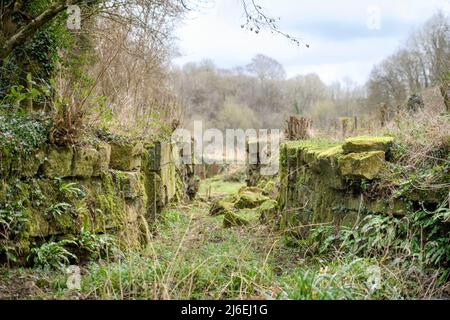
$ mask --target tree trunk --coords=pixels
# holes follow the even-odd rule
[[[14,49],[24,44],[28,40],[47,23],[53,19],[70,5],[78,4],[84,1],[82,0],[61,0],[56,3],[52,5],[45,10],[35,18],[15,32],[14,34],[6,38],[4,42],[0,48],[0,60],[6,59],[11,53]],[[5,20],[1,22],[5,25]],[[3,16],[2,19],[6,19]]]

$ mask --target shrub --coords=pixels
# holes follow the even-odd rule
[[[71,245],[75,246],[78,244],[74,241],[70,240],[62,240],[57,242],[52,241],[45,243],[38,247],[32,248],[30,254],[27,259],[32,260],[34,265],[46,269],[62,269],[69,265],[71,261],[76,261],[77,257],[72,253],[66,249],[66,246]]]

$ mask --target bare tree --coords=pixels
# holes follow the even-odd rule
[[[416,94],[428,87],[442,82],[448,74],[448,70],[450,70],[450,22],[447,16],[443,12],[438,12],[430,18],[423,28],[413,34],[408,41],[406,46],[402,48],[373,69],[367,85],[369,93],[369,104],[374,107],[384,102],[394,108],[404,104],[409,95]]]
[[[308,74],[304,76],[298,76],[292,79],[288,80],[287,87],[288,101],[288,105],[293,108],[288,111],[293,112],[300,114],[310,113],[312,108],[319,100],[326,98],[327,89],[325,85],[317,74]]]
[[[51,21],[71,5],[92,4],[91,0],[55,0],[43,10],[33,17],[22,10],[26,2],[22,0],[2,0],[0,4],[0,38],[1,42],[0,51],[0,59],[3,60],[9,56],[14,49],[22,45],[30,39],[44,26]],[[98,12],[107,12],[120,21],[122,17],[121,14],[126,12],[127,18],[133,17],[132,21],[137,25],[147,28],[150,20],[145,16],[146,12],[145,8],[152,7],[159,7],[165,10],[169,7],[187,10],[193,7],[190,5],[196,3],[200,0],[159,0],[155,1],[149,0],[104,0],[98,6]],[[259,33],[261,29],[266,29],[284,36],[297,44],[300,44],[300,40],[280,30],[277,23],[279,19],[275,19],[268,16],[261,6],[253,0],[241,0],[242,6],[246,16],[247,22],[241,26],[246,27],[250,30]],[[15,22],[14,15],[21,15],[23,19],[20,25]]]

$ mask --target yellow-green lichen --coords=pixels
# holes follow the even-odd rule
[[[387,152],[392,145],[394,138],[390,137],[378,137],[362,136],[354,137],[346,139],[343,145],[343,150],[345,154],[354,153],[366,152],[373,151],[382,151]]]
[[[46,177],[51,178],[61,177],[60,178],[66,177],[70,177],[72,174],[72,162],[74,153],[72,148],[67,147],[65,148],[51,147],[47,153],[46,160],[43,165],[43,172]]]
[[[370,151],[372,152],[357,153],[353,153],[340,157],[338,161],[339,163],[339,168],[341,173],[344,178],[360,178],[369,180],[373,180],[381,171],[385,165],[385,151]]]
[[[109,145],[111,145],[110,166],[113,169],[125,171],[133,171],[138,170],[141,166],[142,145],[140,144],[132,145],[134,144],[126,144],[114,142]]]
[[[259,219],[264,222],[270,221],[276,218],[277,217],[278,209],[278,205],[277,201],[271,199],[266,201],[260,205],[257,209],[257,211],[260,217]]]

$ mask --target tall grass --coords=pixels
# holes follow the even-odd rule
[[[323,241],[323,230],[312,234],[311,238],[292,245],[292,240],[266,226],[254,223],[249,227],[223,229],[221,217],[210,217],[206,206],[200,203],[191,206],[171,209],[166,211],[164,221],[157,227],[155,237],[149,246],[141,253],[129,253],[117,260],[92,263],[86,266],[82,282],[81,298],[90,299],[382,299],[410,297],[418,297],[417,284],[411,283],[411,279],[405,279],[399,265],[396,269],[389,267],[380,259],[368,256],[358,258],[344,250],[340,250],[336,247],[331,251],[331,242]],[[322,250],[305,250],[305,246],[314,247],[314,242],[329,243],[329,247]],[[373,287],[374,268],[379,271],[378,286]]]
[[[299,240],[290,238],[255,221],[250,226],[228,229],[222,227],[223,222],[221,217],[208,216],[208,207],[202,203],[196,203],[190,206],[182,206],[166,210],[163,221],[156,227],[153,240],[142,252],[131,251],[118,256],[90,263],[82,267],[81,292],[67,290],[65,283],[67,276],[64,272],[34,269],[8,270],[9,275],[0,277],[0,282],[15,279],[31,279],[36,288],[26,295],[20,294],[22,298],[131,299],[389,299],[433,297],[438,294],[430,277],[425,277],[418,266],[404,264],[400,261],[388,262],[382,255],[358,254],[349,249],[350,245],[341,245],[345,237],[339,240],[330,226],[318,226],[307,239]]]

